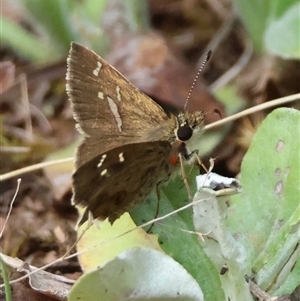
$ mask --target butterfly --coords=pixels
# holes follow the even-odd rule
[[[77,129],[85,138],[76,151],[76,169],[73,175],[73,202],[86,208],[80,223],[84,223],[91,211],[93,218],[108,219],[112,223],[121,216],[124,212],[129,211],[137,204],[143,201],[152,189],[167,181],[182,163],[194,164],[197,156],[197,143],[202,132],[204,115],[201,111],[189,112],[185,110],[176,114],[168,112],[132,84],[119,72],[93,51],[73,41],[67,61],[66,90],[74,112],[74,118],[77,124]],[[205,62],[209,59],[209,53]]]

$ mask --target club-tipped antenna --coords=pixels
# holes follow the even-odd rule
[[[188,94],[184,107],[184,111],[186,111],[186,108],[191,95],[193,90],[200,75],[200,74],[204,68],[206,64],[209,60],[212,54],[212,52],[213,51],[209,50],[206,56],[206,57],[200,67],[195,77]]]

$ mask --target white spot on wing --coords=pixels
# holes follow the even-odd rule
[[[107,154],[103,154],[97,166],[98,168],[101,167],[104,161],[107,156]]]
[[[116,86],[117,97],[118,101],[122,101],[121,100],[120,87],[118,86]]]
[[[118,108],[115,102],[109,97],[107,97],[109,106],[111,111],[113,114],[117,123],[118,128],[121,133],[122,131],[122,121],[120,115],[118,111]]]
[[[93,70],[93,74],[96,76],[98,76],[101,68],[102,66],[101,62],[97,61],[97,65],[96,69]]]
[[[104,96],[103,92],[99,91],[98,94],[98,98],[103,99],[104,99]]]
[[[101,172],[101,176],[105,176],[103,175],[107,174],[107,169],[105,169]]]
[[[122,152],[120,153],[119,154],[119,162],[124,162],[125,158],[124,160],[123,152]]]

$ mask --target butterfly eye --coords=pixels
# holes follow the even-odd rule
[[[177,135],[178,139],[182,141],[186,141],[190,139],[191,138],[193,133],[193,129],[187,124],[189,123],[185,123],[185,124],[179,127],[177,131]]]

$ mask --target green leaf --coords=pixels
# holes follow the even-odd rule
[[[4,282],[5,298],[5,300],[10,301],[12,301],[12,294],[11,292],[12,290],[10,282],[8,275],[8,270],[7,272],[6,264],[3,259],[1,255],[0,256],[0,268],[2,281]]]
[[[59,56],[59,52],[57,52],[53,49],[51,49],[46,45],[37,37],[5,18],[0,18],[1,28],[0,34],[1,42],[2,43],[14,49],[22,55],[27,58],[35,62],[41,63],[44,62],[57,59]]]
[[[51,42],[62,52],[67,52],[71,41],[78,40],[79,38],[72,25],[70,18],[70,11],[68,5],[68,1],[60,0],[45,0],[41,1],[37,0],[25,0],[26,7],[30,12],[35,20],[38,22],[39,26],[42,26]]]
[[[293,5],[299,5],[299,0],[284,0],[286,1],[278,0],[254,0],[250,1],[240,0],[233,0],[234,6],[236,10],[244,24],[249,34],[252,39],[254,46],[256,50],[262,53],[269,50],[269,48],[266,49],[265,38],[266,31],[269,30],[269,26],[273,27],[272,23],[283,16]],[[282,31],[283,35],[279,35],[272,37],[276,40],[281,40],[285,43],[285,36],[287,33]],[[288,29],[294,31],[294,23],[293,27]],[[299,45],[299,36],[297,39]],[[299,7],[298,9],[298,16],[299,14]],[[299,29],[299,23],[298,26]]]
[[[209,258],[205,253],[199,242],[199,238],[196,234],[194,229],[192,207],[186,209],[155,223],[152,228],[152,232],[159,235],[159,242],[162,249],[184,267],[194,278],[199,284],[204,294],[206,301],[224,300],[224,295],[221,284],[219,273]],[[169,182],[167,186],[161,187],[160,191],[159,210],[158,216],[162,216],[171,212],[189,203],[188,202],[187,190],[183,183],[182,179],[178,177]],[[132,211],[131,214],[137,225],[155,218],[157,207],[157,197],[154,192],[146,201]],[[195,192],[195,172],[190,176],[191,190]]]
[[[99,26],[99,21],[102,19],[103,15],[104,10],[105,12],[105,7],[107,4],[108,0],[86,0],[76,3],[76,12],[80,14],[82,19],[87,19],[92,23]],[[85,17],[82,16],[85,14]]]
[[[153,301],[157,300],[166,301],[174,300],[191,301],[199,301],[204,300],[203,295],[199,286],[195,280],[191,277],[183,267],[166,254],[149,248],[136,248],[127,250],[120,254],[114,259],[108,262],[104,265],[85,274],[78,280],[71,290],[69,296],[68,301],[74,301],[83,300],[87,301],[100,300],[104,301],[127,300]]]
[[[125,250],[140,247],[145,247],[155,249],[162,251],[157,241],[157,236],[148,234],[141,228],[137,228],[127,212],[111,225],[107,219],[105,221],[94,224],[89,227],[77,244],[78,258],[83,270],[87,270],[103,264],[104,263],[114,258]],[[77,229],[79,230],[78,237],[86,228],[86,223],[85,223]]]
[[[241,176],[241,181],[243,188],[243,192],[240,197],[236,197],[229,209],[228,216],[228,224],[233,234],[244,247],[247,253],[246,271],[255,272],[258,285],[263,289],[268,289],[268,293],[274,293],[280,286],[284,285],[290,275],[297,259],[295,254],[299,237],[300,205],[300,188],[299,183],[300,179],[299,168],[300,140],[299,136],[300,114],[298,110],[282,108],[274,111],[264,120],[254,137],[250,147],[242,163]],[[300,282],[298,277],[298,281],[294,283],[293,290]],[[284,293],[291,293],[292,290]]]
[[[193,206],[194,215],[193,218],[196,232],[206,233],[204,241],[200,242],[206,253],[214,264],[218,271],[221,271],[223,267],[227,267],[227,273],[219,275],[225,295],[224,300],[239,301],[254,301],[249,291],[249,287],[244,278],[245,272],[244,264],[246,259],[246,253],[242,244],[236,240],[229,229],[226,225],[228,205],[233,198],[233,194],[240,193],[240,185],[235,179],[223,177],[213,173],[197,176],[199,190],[194,197],[194,201],[200,201]]]
[[[265,0],[264,1],[258,0],[247,1],[243,0],[233,0],[234,5],[237,12],[244,23],[247,30],[252,39],[254,46],[257,51],[263,52],[263,35],[268,23],[268,19],[270,10],[270,0]],[[272,0],[271,1],[275,2],[278,0]]]
[[[265,47],[268,52],[282,57],[288,59],[300,59],[300,34],[299,30],[300,26],[300,3],[297,3],[292,6],[278,19],[274,20],[266,30],[264,39],[265,43]]]

